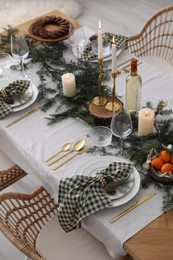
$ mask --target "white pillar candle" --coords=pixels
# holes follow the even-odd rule
[[[99,19],[98,37],[98,59],[103,59],[103,47],[102,32],[101,23]]]
[[[139,111],[138,122],[138,134],[139,136],[143,136],[153,133],[154,123],[154,116],[155,114],[153,110],[149,108],[144,108]]]
[[[112,73],[116,73],[117,69],[117,64],[116,49],[115,38],[113,35],[112,44]]]
[[[74,97],[76,94],[76,86],[75,75],[71,73],[65,73],[67,74],[63,74],[62,77],[63,92],[64,96],[69,97]]]

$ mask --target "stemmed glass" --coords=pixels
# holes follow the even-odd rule
[[[19,58],[21,62],[22,72],[23,76],[26,77],[26,75],[24,67],[24,59],[28,56],[29,52],[29,49],[26,41],[25,36],[22,32],[16,32],[11,35],[11,53],[13,57],[18,58]]]
[[[132,131],[132,123],[130,113],[124,109],[122,109],[122,111],[118,114],[117,115],[114,111],[113,113],[111,121],[111,127],[110,125],[113,135],[120,138],[120,153],[122,153],[123,149],[123,139],[127,137]]]
[[[9,68],[11,64],[11,57],[12,59],[11,55],[10,55],[7,53],[0,53],[0,76],[4,76],[5,75],[6,80],[8,77],[6,76],[6,72],[5,72],[7,68]]]
[[[76,53],[77,58],[80,58],[80,56],[83,52],[85,43],[86,43],[86,37],[85,33],[84,28],[83,26],[74,31],[74,28],[70,26],[69,31],[70,36],[69,41],[69,43],[72,47],[74,53]],[[70,31],[73,30],[72,32]]]

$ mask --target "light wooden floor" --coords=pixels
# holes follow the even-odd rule
[[[127,36],[133,35],[139,32],[142,28],[146,21],[156,12],[162,8],[169,5],[173,5],[173,0],[86,0],[88,1],[82,0],[77,0],[83,7],[83,14],[77,20],[82,24],[97,30],[98,24],[98,20],[101,19],[104,31],[110,31],[111,28],[113,33],[123,34]]]
[[[173,4],[173,0],[86,0],[77,0],[83,7],[83,12],[81,16],[77,19],[81,25],[85,25],[96,31],[98,26],[98,20],[101,19],[102,25],[104,31],[108,31],[128,36],[133,35],[137,33],[141,30],[143,26],[150,17],[152,15],[157,11],[165,6]],[[6,238],[0,233],[0,260],[20,260],[24,259],[24,256],[8,242]],[[13,186],[7,189],[8,190],[18,191],[20,190],[28,192],[38,185],[35,182],[33,186],[33,180],[27,176],[21,180],[17,183],[12,185]],[[67,259],[58,259],[58,258],[54,260],[69,260]],[[45,14],[47,11],[45,9]]]

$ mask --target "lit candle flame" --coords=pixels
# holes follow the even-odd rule
[[[145,112],[145,117],[148,117],[149,115],[149,113],[147,109]]]

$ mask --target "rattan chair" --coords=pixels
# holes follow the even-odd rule
[[[50,260],[65,260],[69,259],[74,260],[94,260],[98,259],[103,260],[111,260],[104,246],[83,228],[67,233],[63,230],[59,224],[57,216],[56,217],[57,206],[49,194],[43,187],[40,187],[30,194],[25,194],[10,192],[12,193],[4,193],[0,195],[0,229],[7,238],[22,252],[28,257],[33,260],[41,260],[45,259]],[[132,259],[128,257],[124,259]]]
[[[36,239],[41,229],[56,212],[56,206],[50,196],[44,188],[40,186],[37,190],[30,194],[14,193],[4,193],[0,195],[0,229],[7,238],[22,252],[31,259],[35,260],[39,260],[43,259],[37,252],[35,248]]]
[[[0,152],[0,191],[1,191],[6,188],[10,185],[27,175],[27,173],[12,161],[1,149]]]
[[[151,17],[145,25],[139,34],[134,36],[129,37],[128,42],[128,51],[132,53],[136,56],[138,57],[149,56],[154,56],[159,57],[166,61],[168,63],[172,65],[173,65],[173,5],[172,5],[161,10]]]

